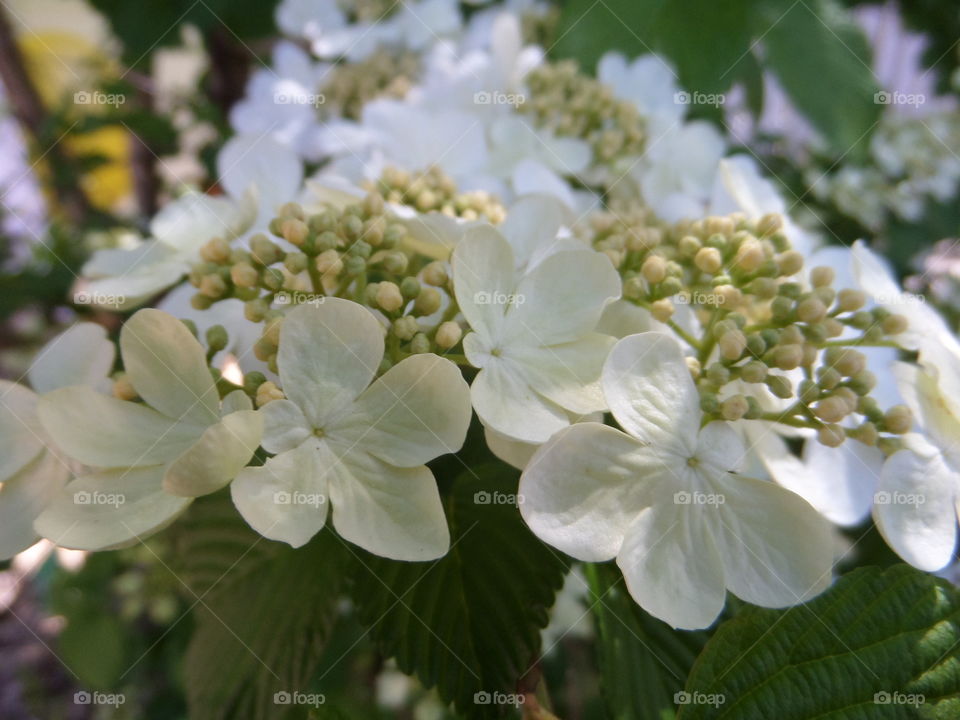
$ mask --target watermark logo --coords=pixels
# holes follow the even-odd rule
[[[499,91],[487,92],[489,91],[479,91],[474,94],[473,102],[477,105],[506,105],[516,107],[526,102],[526,98],[524,94],[516,93],[507,93]]]
[[[890,692],[886,690],[875,693],[873,700],[875,705],[896,705],[911,706],[916,708],[925,703],[925,695],[918,693],[905,693],[898,691]]]
[[[326,100],[325,95],[321,93],[287,92],[278,92],[274,94],[274,103],[280,105],[303,105],[317,107],[324,104]]]
[[[276,491],[273,496],[273,500],[275,505],[292,505],[318,507],[322,505],[326,502],[326,498],[324,494],[320,493],[308,493],[298,492]]]
[[[325,695],[321,693],[305,693],[298,691],[277,691],[272,698],[275,705],[296,706],[305,706],[318,707],[326,703]]]
[[[125,503],[125,495],[120,493],[108,493],[97,491],[92,492],[86,491],[79,491],[74,493],[74,504],[79,505],[102,506],[111,506],[117,508]]]
[[[317,294],[298,291],[280,291],[275,295],[274,300],[278,305],[299,305],[304,304],[321,305],[325,300],[325,296]]]
[[[905,505],[917,507],[921,505],[925,504],[925,495],[918,493],[906,493],[898,491],[891,492],[885,491],[880,491],[874,494],[874,503],[877,505],[896,505],[900,506]]]
[[[725,694],[719,693],[704,693],[697,691],[692,692],[684,691],[679,691],[674,694],[674,704],[679,706],[688,705],[708,705],[717,708],[726,702]]]
[[[479,291],[474,294],[474,303],[478,305],[523,305],[526,297],[522,294],[505,293],[498,291],[491,292],[489,291]]]
[[[121,93],[106,93],[99,91],[79,91],[74,93],[74,104],[79,105],[110,105],[116,108],[125,103],[126,99],[125,95]]]
[[[492,492],[484,490],[474,493],[474,502],[478,505],[506,505],[517,506],[524,503],[524,497],[522,494],[506,493],[495,491]]]
[[[85,291],[81,291],[74,294],[73,300],[75,305],[92,305],[102,307],[111,307],[118,308],[126,303],[126,298],[124,295]]]
[[[920,93],[906,93],[898,91],[889,91],[883,90],[874,94],[874,103],[880,105],[905,105],[918,107],[926,102],[926,98],[924,94]]]
[[[890,294],[884,293],[880,293],[874,296],[874,300],[880,305],[895,306],[913,306],[924,305],[927,299],[924,295],[906,292],[899,292]]]
[[[722,93],[706,93],[695,91],[691,93],[686,91],[679,91],[674,94],[674,103],[680,105],[702,105],[716,107],[720,107],[726,103],[726,96]]]
[[[719,293],[709,293],[697,291],[690,293],[680,293],[670,298],[674,304],[681,305],[687,304],[713,306],[723,305],[725,301],[725,297]]]
[[[704,505],[717,506],[725,504],[725,495],[717,493],[712,493],[680,491],[674,494],[674,504],[679,505]]]
[[[524,704],[525,700],[525,695],[519,694],[504,693],[499,691],[492,692],[484,691],[480,691],[474,694],[474,705],[494,705],[509,706],[518,708]]]
[[[125,695],[121,693],[109,693],[97,692],[79,691],[74,694],[73,702],[77,705],[97,705],[110,706],[116,708],[126,703]]]

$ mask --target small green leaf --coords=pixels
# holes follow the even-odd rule
[[[417,676],[426,687],[436,687],[441,697],[466,717],[491,717],[507,708],[474,703],[476,693],[515,693],[519,678],[535,665],[540,648],[540,635],[568,567],[567,560],[540,542],[525,526],[516,506],[508,501],[516,492],[518,473],[505,465],[489,463],[456,477],[445,501],[452,536],[450,553],[438,561],[421,563],[395,562],[356,551],[353,595],[361,621],[371,626],[372,633],[386,655],[395,657],[400,670]]]
[[[694,665],[680,704],[679,720],[702,720],[724,718],[732,720],[880,720],[898,718],[932,718],[945,720],[960,717],[960,592],[945,581],[901,564],[888,569],[860,568],[839,579],[831,589],[809,603],[784,610],[749,607],[721,626]]]

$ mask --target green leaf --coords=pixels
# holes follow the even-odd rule
[[[612,564],[587,564],[583,567],[592,593],[589,601],[596,624],[597,638],[597,660],[599,667],[603,695],[611,720],[659,720],[665,712],[673,712],[675,694],[683,689],[691,667],[707,640],[706,633],[677,631],[643,611],[628,594],[619,570]]]
[[[248,528],[234,510],[226,492],[196,501],[179,529],[179,554],[185,561],[180,573],[192,591],[191,602],[196,602],[196,628],[187,653],[185,671],[190,717],[205,720],[267,720],[306,716],[306,706],[277,704],[275,693],[314,693],[309,683],[332,624],[343,576],[342,543],[327,529],[319,534],[307,545],[296,550],[263,538]]]
[[[785,610],[750,607],[719,627],[692,670],[678,720],[725,718],[740,720],[865,720],[893,718],[960,718],[960,592],[945,581],[901,564],[888,569],[860,568],[839,579],[831,589],[809,603]]]
[[[568,57],[577,59],[584,70],[592,73],[602,55],[611,50],[623,51],[629,57],[650,52],[654,38],[651,29],[651,21],[662,6],[666,4],[665,0],[570,0],[564,3],[557,30],[557,40],[550,50],[551,55],[558,57]]]
[[[766,56],[766,65],[775,74],[795,105],[824,136],[833,150],[850,158],[866,151],[869,134],[879,119],[883,106],[875,102],[875,95],[879,90],[870,66],[870,51],[866,38],[847,13],[830,0],[790,3],[786,0],[765,0],[758,30]]]
[[[436,687],[441,697],[467,717],[489,717],[507,708],[474,703],[475,693],[515,693],[519,678],[535,665],[540,648],[540,635],[568,567],[568,561],[542,543],[527,529],[515,505],[501,502],[516,492],[518,473],[502,464],[479,465],[455,479],[445,502],[452,540],[450,553],[438,561],[422,563],[395,562],[356,551],[353,595],[359,615],[387,655],[395,657],[401,671],[416,675],[426,687]]]

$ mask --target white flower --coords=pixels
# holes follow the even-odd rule
[[[946,345],[933,336],[920,346],[919,366],[900,362],[896,369],[901,393],[924,435],[909,435],[904,438],[906,448],[893,454],[883,466],[874,508],[874,517],[878,527],[890,546],[905,560],[919,569],[930,571],[939,570],[951,562],[956,544],[958,501],[960,497],[960,360],[960,348],[955,340]]]
[[[302,180],[302,164],[292,150],[264,136],[254,137],[236,136],[225,145],[218,156],[219,179],[227,193],[225,198],[189,192],[163,208],[152,220],[150,226],[151,239],[131,249],[108,249],[97,251],[83,268],[84,282],[80,288],[88,294],[92,302],[115,310],[135,307],[178,282],[199,259],[200,248],[210,239],[220,236],[229,240],[240,238],[245,232],[264,228],[279,204],[294,196]]]
[[[599,383],[600,369],[614,339],[594,331],[606,303],[620,296],[620,279],[606,256],[587,249],[564,251],[550,255],[521,277],[515,271],[515,256],[507,240],[492,227],[471,229],[453,252],[454,289],[459,306],[472,331],[463,338],[464,351],[471,364],[481,369],[471,387],[473,405],[484,425],[503,435],[527,443],[541,443],[570,423],[570,414],[580,415],[605,409]]]
[[[449,546],[449,533],[435,479],[425,463],[440,455],[457,451],[464,441],[471,416],[468,388],[455,364],[432,354],[415,355],[403,360],[372,382],[384,354],[383,329],[374,315],[360,304],[328,297],[320,306],[301,306],[291,311],[283,320],[278,355],[279,373],[287,399],[272,401],[261,410],[265,426],[263,447],[276,455],[263,466],[245,469],[230,488],[235,505],[251,526],[266,537],[300,547],[324,526],[329,504],[334,527],[342,537],[378,555],[403,560],[426,560],[444,556]]]
[[[259,444],[262,427],[261,417],[254,411],[248,398],[237,390],[221,403],[201,346],[180,321],[160,311],[148,308],[137,313],[121,329],[120,346],[126,374],[145,405],[102,395],[85,386],[65,387],[42,397],[38,412],[44,427],[60,450],[80,462],[98,469],[69,483],[34,523],[38,533],[62,546],[94,550],[121,546],[165,527],[197,496],[215,491],[230,482],[250,459]]]
[[[665,59],[655,54],[642,55],[629,62],[620,52],[608,52],[601,59],[597,68],[597,76],[600,81],[611,88],[617,97],[632,102],[644,117],[650,134],[655,137],[673,125],[683,121],[687,105],[678,101],[677,94],[680,90],[675,71]]]
[[[72,385],[83,385],[102,390],[114,362],[114,345],[106,339],[106,332],[101,326],[91,323],[79,323],[54,338],[40,350],[27,374],[32,390],[16,383],[0,381],[0,509],[0,559],[6,559],[27,548],[39,538],[33,528],[34,520],[68,481],[71,469],[67,460],[62,458],[41,425],[35,409],[40,397],[46,393]]]
[[[735,474],[746,451],[737,433],[725,423],[713,422],[701,428],[699,397],[676,340],[662,333],[643,333],[619,340],[603,369],[603,389],[612,413],[626,433],[598,423],[577,424],[557,434],[537,452],[522,475],[519,490],[526,500],[519,508],[528,525],[541,539],[580,560],[599,562],[616,558],[632,596],[646,611],[677,628],[701,628],[711,624],[723,608],[726,590],[751,603],[769,607],[788,606],[805,601],[829,585],[832,551],[828,525],[803,499],[773,483]]]

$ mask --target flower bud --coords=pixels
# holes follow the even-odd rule
[[[322,276],[336,276],[340,274],[344,268],[344,264],[339,253],[334,248],[323,252],[314,259],[316,269]]]
[[[283,221],[281,225],[281,236],[293,245],[298,247],[303,245],[309,234],[309,229],[306,223],[301,220],[291,218]]]
[[[762,361],[754,360],[743,366],[741,370],[741,378],[744,382],[753,383],[763,383],[767,376],[768,370],[767,366]]]
[[[731,374],[728,368],[720,363],[713,363],[707,368],[706,375],[707,380],[717,387],[722,386],[729,382]]]
[[[787,276],[791,276],[800,272],[803,268],[804,260],[802,253],[794,250],[789,250],[777,256],[776,260],[780,274]]]
[[[835,424],[829,424],[820,428],[818,432],[818,439],[820,443],[828,447],[838,447],[843,444],[846,438],[845,430],[840,426]]]
[[[830,266],[816,266],[810,270],[810,281],[814,288],[829,286],[834,282],[835,276],[835,272]]]
[[[842,312],[854,312],[861,309],[866,302],[866,296],[864,292],[855,289],[845,288],[839,291],[837,295],[837,303],[838,309]]]
[[[244,305],[244,316],[248,321],[256,323],[261,322],[270,308],[268,302],[262,298],[247,301]]]
[[[218,275],[211,274],[203,277],[200,284],[199,289],[200,294],[212,298],[220,298],[226,293],[227,287],[226,282]]]
[[[259,385],[256,392],[255,403],[258,409],[275,400],[284,399],[284,394],[273,381],[266,381]]]
[[[797,306],[796,310],[798,319],[803,322],[812,324],[820,322],[827,315],[827,309],[821,301],[815,297],[808,297],[800,302]]]
[[[783,219],[781,215],[777,213],[769,213],[762,216],[757,223],[756,228],[758,234],[765,237],[770,236],[780,231],[783,226]]]
[[[734,361],[741,357],[746,347],[746,337],[739,329],[724,333],[718,340],[718,346],[721,355],[725,360]]]
[[[435,341],[438,347],[445,350],[452,348],[459,342],[462,336],[462,329],[458,323],[452,321],[448,321],[441,324],[438,328],[435,337]]]
[[[203,245],[200,250],[200,256],[204,261],[212,263],[221,264],[226,263],[229,259],[231,251],[229,242],[223,238],[215,237],[210,240]]]
[[[801,365],[804,355],[802,346],[798,344],[777,345],[773,352],[773,358],[774,364],[778,369],[786,371],[795,369]]]
[[[909,324],[908,320],[905,316],[898,314],[892,314],[883,319],[881,325],[882,331],[888,335],[897,335],[907,331]]]
[[[887,410],[884,416],[883,427],[886,431],[896,435],[904,434],[910,431],[913,423],[912,413],[906,405],[896,405]]]
[[[444,263],[437,261],[433,261],[424,268],[422,275],[424,282],[435,287],[441,287],[446,285],[448,281],[448,275]]]
[[[766,258],[761,243],[754,239],[748,239],[741,244],[736,253],[735,264],[738,269],[750,273],[755,271],[759,268]]]
[[[388,312],[393,312],[399,309],[405,302],[399,287],[393,282],[386,281],[379,283],[376,294],[377,305],[384,310]]]
[[[828,423],[835,423],[839,422],[848,414],[850,409],[847,403],[843,398],[832,396],[823,399],[817,402],[814,408],[814,414],[820,419]]]
[[[789,379],[783,376],[778,375],[768,374],[765,383],[772,393],[777,397],[781,399],[787,399],[793,396],[793,389]]]
[[[713,274],[719,271],[722,267],[723,263],[722,256],[719,250],[713,247],[702,247],[696,254],[694,258],[695,265],[704,273]]]
[[[672,316],[675,310],[673,302],[667,298],[663,298],[652,303],[650,307],[651,314],[658,322],[666,323]]]
[[[395,320],[392,325],[393,334],[403,341],[411,340],[419,330],[419,325],[413,316],[407,315]]]
[[[243,379],[243,389],[248,395],[255,396],[257,390],[266,380],[264,374],[258,371],[252,371],[244,374]]]
[[[418,333],[412,340],[410,344],[410,352],[414,354],[422,354],[430,352],[431,346],[429,339],[424,333]]]
[[[441,295],[437,289],[433,287],[422,288],[414,304],[414,312],[420,315],[431,315],[441,308],[442,300]]]
[[[231,280],[237,287],[244,288],[248,288],[255,287],[259,280],[259,274],[255,268],[247,262],[233,264],[230,270]]]
[[[742,395],[738,394],[731,397],[722,402],[720,408],[720,413],[724,420],[731,421],[735,421],[740,419],[746,414],[749,409],[749,405],[746,398]]]
[[[298,252],[292,252],[287,254],[284,260],[284,266],[290,273],[295,275],[300,273],[307,269],[308,258],[305,254]]]
[[[121,400],[128,401],[136,400],[139,396],[131,381],[125,373],[119,373],[113,381],[112,390],[113,396]]]
[[[646,280],[650,283],[655,284],[662,282],[665,278],[667,274],[667,264],[663,257],[656,255],[649,255],[641,266],[641,273]]]
[[[870,446],[875,446],[879,438],[879,434],[877,428],[872,422],[866,421],[853,430],[851,437],[865,445]]]
[[[210,327],[206,333],[206,340],[209,349],[214,352],[218,352],[226,348],[229,342],[228,334],[225,328],[221,325],[217,324]]]

